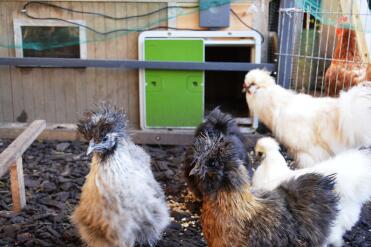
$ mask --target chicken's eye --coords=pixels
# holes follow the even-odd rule
[[[210,168],[213,168],[217,167],[217,162],[215,161],[210,161],[208,165]]]
[[[257,154],[257,156],[262,156],[263,154],[263,152],[258,151]]]
[[[108,141],[108,137],[106,136],[101,140],[104,142]]]

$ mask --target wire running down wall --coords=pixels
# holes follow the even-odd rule
[[[12,58],[26,54],[34,56],[45,53],[57,54],[70,46],[80,45],[80,49],[76,48],[68,50],[72,57],[79,57],[87,60],[138,60],[138,31],[156,28],[170,30],[175,29],[198,30],[203,29],[198,26],[198,1],[194,0],[181,1],[171,0],[162,0],[158,2],[145,0],[141,1],[85,1],[53,0],[41,2],[59,6],[58,8],[45,4],[36,3],[26,6],[28,17],[23,10],[28,1],[14,0],[0,1],[0,20],[2,24],[0,30],[0,57],[8,57]],[[49,123],[75,123],[79,115],[84,111],[100,101],[106,100],[125,109],[128,114],[131,126],[135,129],[139,129],[139,100],[138,71],[133,69],[85,67],[76,68],[66,67],[0,66],[0,122],[29,122],[36,119],[45,119]],[[267,16],[266,8],[268,0],[231,0],[231,7],[240,19],[231,13],[230,20],[230,27],[224,30],[238,30],[251,31],[249,25],[267,37],[267,31],[264,24],[268,18],[257,18]],[[55,35],[59,40],[53,43],[41,42],[44,37],[38,37],[32,28],[25,28],[28,39],[24,42],[15,42],[16,32],[23,28],[15,28],[18,19],[20,24],[33,22],[36,26],[43,22],[58,22],[60,27],[65,25],[72,28],[59,28],[61,32],[69,31],[69,39],[63,41],[64,35]],[[81,39],[73,36],[74,33],[83,33],[87,36]],[[51,25],[42,33],[55,32]],[[36,36],[40,40],[36,42],[31,39]],[[27,48],[27,53],[18,51]],[[87,27],[76,25],[74,23],[82,24]],[[81,32],[75,31],[77,26]],[[107,34],[100,34],[92,30]]]

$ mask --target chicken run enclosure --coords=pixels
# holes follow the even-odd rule
[[[371,79],[371,0],[45,0],[40,1],[0,0],[0,247],[27,246],[84,246],[87,242],[80,223],[87,219],[84,210],[92,205],[97,216],[106,209],[119,212],[114,203],[126,196],[125,191],[135,198],[124,209],[138,214],[130,215],[134,227],[141,228],[152,224],[158,228],[168,224],[159,235],[156,243],[124,245],[132,247],[146,246],[157,247],[213,247],[202,227],[204,198],[198,198],[199,181],[189,179],[202,159],[215,151],[211,167],[226,151],[226,160],[234,158],[235,152],[243,151],[237,162],[241,167],[237,169],[252,186],[251,198],[259,194],[258,189],[253,187],[253,175],[261,165],[263,155],[256,148],[259,138],[277,136],[258,122],[247,102],[245,74],[254,69],[266,69],[278,85],[295,92],[312,95],[316,98],[330,96],[332,103],[339,99],[339,93]],[[359,205],[359,219],[342,236],[342,247],[371,247],[371,200]],[[103,178],[103,173],[118,161],[104,158],[117,152],[118,146],[127,157],[122,156],[134,171],[119,177],[119,168]],[[288,146],[280,142],[282,161],[292,170],[298,162]],[[110,201],[103,197],[93,203],[88,199],[101,194],[98,188],[99,178],[106,193],[115,181],[114,200]],[[223,115],[225,130],[208,114],[220,110],[231,115]],[[334,203],[338,198],[332,175],[326,175],[331,193]],[[204,121],[215,121],[212,131],[197,132]],[[108,224],[96,221],[103,229],[123,219],[112,217]],[[210,140],[215,141],[216,145],[238,145],[230,149],[214,148]],[[285,208],[293,199],[288,196],[278,200]],[[124,236],[133,239],[144,232],[138,230]],[[266,235],[270,237],[271,224],[263,223]],[[118,237],[112,234],[104,246],[115,247],[110,238]],[[272,201],[287,192],[285,187],[273,197]],[[108,103],[123,110],[112,113]],[[98,145],[105,142],[111,145],[100,150]],[[272,242],[255,247],[279,246]],[[284,134],[295,135],[295,131],[288,128]],[[218,139],[213,136],[215,129],[221,133]],[[201,153],[196,157],[191,156],[196,149]],[[78,206],[82,212],[79,219],[76,213]],[[324,146],[331,142],[331,138],[324,139]],[[221,247],[236,247],[229,242]],[[337,213],[337,204],[333,208],[333,216]],[[295,227],[294,234],[294,238],[300,235]],[[141,216],[147,220],[135,222]],[[102,207],[95,211],[95,203]],[[286,212],[291,218],[291,207]],[[189,164],[195,166],[188,172]],[[312,203],[302,203],[304,208]]]
[[[370,9],[371,5],[369,0],[349,1],[317,1],[284,1],[284,7],[279,9],[278,37],[280,37],[278,51],[278,83],[293,90],[318,96],[335,96],[342,90],[366,80],[371,80],[370,52],[371,48],[371,31],[370,27],[371,19]]]

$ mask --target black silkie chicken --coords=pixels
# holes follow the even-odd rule
[[[168,209],[163,191],[154,178],[150,166],[150,158],[141,147],[136,146],[131,140],[126,129],[127,123],[126,114],[106,104],[102,104],[97,111],[86,112],[78,125],[78,129],[89,142],[88,153],[94,153],[92,160],[90,171],[83,186],[80,201],[72,216],[72,221],[77,227],[82,239],[89,247],[132,247],[136,243],[153,246],[160,237],[163,231],[170,221]]]
[[[197,188],[202,194],[202,206],[201,223],[204,236],[209,247],[240,247],[244,246],[263,247],[278,247],[297,246],[316,247],[323,246],[337,214],[338,199],[334,191],[334,175],[324,176],[314,173],[309,173],[284,182],[277,188],[271,191],[259,192],[251,190],[246,168],[239,156],[239,149],[235,147],[233,139],[228,136],[211,136],[207,135],[196,138],[193,145],[195,161],[189,175],[198,178]]]
[[[229,114],[224,113],[220,111],[219,107],[217,107],[211,111],[205,119],[204,122],[199,125],[195,132],[194,140],[205,136],[214,137],[222,136],[229,137],[229,139],[233,144],[235,150],[239,159],[246,167],[249,173],[249,177],[252,178],[252,168],[249,162],[247,154],[247,149],[245,143],[245,138],[241,132],[235,119]],[[191,147],[187,149],[184,162],[184,173],[187,184],[190,189],[197,198],[202,198],[201,191],[197,188],[200,181],[197,176],[189,175],[194,166],[194,162],[197,157],[193,148]]]

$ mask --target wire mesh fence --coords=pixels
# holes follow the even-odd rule
[[[371,0],[296,0],[281,0],[279,12],[279,31],[278,76],[278,83],[293,90],[318,96],[336,96],[343,89],[347,89],[366,80],[371,80],[370,50],[371,46]]]

